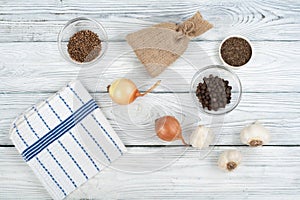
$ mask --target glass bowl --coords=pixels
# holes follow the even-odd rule
[[[194,102],[199,110],[208,114],[215,115],[220,115],[228,113],[235,109],[238,105],[241,99],[242,92],[242,88],[240,80],[236,74],[223,66],[217,65],[213,65],[206,67],[196,72],[192,80],[190,87],[190,92],[194,101]],[[203,78],[206,77],[210,77],[208,76],[212,74],[213,76],[217,76],[228,81],[230,86],[232,87],[231,94],[231,99],[230,103],[225,106],[225,108],[220,108],[216,111],[212,110],[208,110],[207,108],[203,108],[196,94],[197,87],[200,82],[203,83]]]
[[[241,35],[231,35],[227,37],[223,39],[224,40],[220,43],[219,48],[219,52],[218,50],[219,57],[223,64],[224,65],[227,67],[230,67],[232,69],[238,69],[245,66],[249,65],[249,63],[250,63],[252,59],[254,54],[253,50],[253,46],[249,39],[248,39],[245,37]],[[251,48],[251,56],[249,60],[244,64],[240,66],[233,66],[227,63],[226,63],[221,54],[221,48],[224,42],[230,38],[234,38],[233,37],[244,39],[249,44]]]
[[[106,32],[103,26],[98,22],[92,19],[84,17],[80,17],[71,20],[62,28],[59,34],[58,39],[58,47],[61,54],[67,61],[78,66],[90,66],[96,63],[102,58],[106,51],[107,50],[108,40]],[[101,41],[101,49],[100,53],[96,58],[91,61],[87,62],[78,62],[72,59],[69,55],[67,46],[70,38],[76,33],[83,30],[89,30],[97,34],[99,38]]]

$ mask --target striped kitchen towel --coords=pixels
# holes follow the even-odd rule
[[[54,199],[62,199],[99,172],[106,166],[122,155],[127,150],[104,116],[96,103],[79,81],[73,81],[66,87],[45,101],[31,108],[16,119],[11,128],[10,132],[13,143],[24,159],[34,172]]]

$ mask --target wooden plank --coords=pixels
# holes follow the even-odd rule
[[[126,145],[167,145],[182,144],[179,142],[165,143],[161,141],[155,136],[154,127],[154,120],[160,116],[167,115],[172,115],[177,117],[182,124],[184,136],[188,140],[189,136],[199,121],[201,124],[212,125],[217,136],[217,141],[213,144],[224,145],[240,145],[239,133],[243,127],[257,120],[261,120],[271,132],[272,137],[270,145],[300,145],[299,131],[300,127],[300,120],[299,116],[300,112],[300,93],[245,93],[239,106],[233,111],[223,118],[212,117],[201,113],[197,113],[191,97],[189,93],[150,94],[143,98],[139,99],[129,106],[118,106],[112,103],[107,93],[103,94],[91,94],[96,100],[111,124]],[[18,114],[39,101],[46,99],[51,94],[31,93],[25,93],[23,94],[6,94],[5,98],[0,98],[0,125],[0,144],[12,144],[8,137],[8,132],[10,125]]]
[[[142,65],[138,60],[127,43],[123,42],[110,43],[108,51],[104,58],[97,64],[92,67],[86,68],[81,68],[73,66],[65,61],[60,55],[56,43],[2,43],[0,46],[0,75],[0,93],[19,92],[55,92],[70,81],[77,78],[81,80],[91,92],[106,91],[106,86],[111,83],[114,78],[125,77],[131,78],[138,84],[144,84],[147,79],[149,83],[153,83],[160,78],[164,87],[159,91],[168,91],[185,92],[189,90],[189,85],[194,74],[197,70],[213,63],[221,63],[218,57],[218,48],[219,42],[195,42],[191,43],[185,54],[163,73],[155,79],[151,79]],[[255,53],[250,65],[235,71],[240,77],[243,87],[243,92],[300,92],[300,71],[296,70],[298,66],[297,60],[300,60],[300,41],[296,42],[253,42],[254,49]]]
[[[233,34],[241,34],[246,36],[253,40],[299,40],[299,31],[300,19],[299,15],[300,7],[299,1],[282,1],[278,0],[266,1],[251,0],[246,2],[241,2],[237,0],[224,1],[224,0],[213,1],[205,0],[200,1],[196,0],[183,1],[175,0],[164,0],[157,4],[150,0],[141,1],[143,2],[133,0],[125,1],[108,2],[104,0],[91,0],[82,2],[74,1],[52,1],[48,3],[35,0],[33,1],[1,1],[0,14],[0,42],[17,41],[56,41],[58,32],[67,21],[78,16],[87,16],[101,21],[107,29],[110,40],[124,40],[125,35],[128,33],[144,27],[150,26],[156,23],[166,21],[174,21],[179,22],[186,19],[198,10],[200,10],[204,17],[213,23],[215,28],[197,39],[204,40],[222,40],[226,35]]]
[[[242,165],[233,173],[226,173],[219,170],[216,165],[218,157],[223,150],[228,149],[228,147],[221,147],[213,149],[205,159],[199,159],[200,152],[193,149],[188,149],[181,158],[177,153],[178,147],[175,148],[168,148],[167,153],[159,157],[155,154],[149,154],[151,148],[129,148],[129,157],[122,158],[112,165],[113,168],[107,168],[70,196],[70,199],[90,198],[95,199],[134,199],[138,198],[149,199],[222,199],[226,198],[231,199],[299,199],[300,183],[300,158],[300,154],[299,147],[272,147],[254,148],[240,147],[239,149],[243,155]],[[14,199],[18,198],[27,199],[50,199],[47,193],[28,166],[25,164],[14,148],[0,148],[0,199]],[[161,170],[145,173],[135,173],[142,164],[138,161],[148,157],[148,169],[156,166],[158,160],[172,160],[175,162]],[[135,162],[131,162],[130,157],[134,158]]]

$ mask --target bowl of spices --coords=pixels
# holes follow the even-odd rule
[[[219,56],[224,65],[229,66],[234,68],[238,68],[243,66],[247,64],[250,60],[253,54],[253,50],[250,41],[246,38],[242,36],[238,35],[235,35],[227,37],[221,42],[219,49]]]
[[[190,92],[194,101],[198,109],[208,114],[216,115],[220,115],[228,113],[235,109],[238,105],[241,99],[242,92],[242,88],[240,80],[236,74],[230,70],[223,66],[217,65],[211,65],[200,70],[196,72],[191,82],[190,88]]]
[[[76,65],[81,66],[90,66],[94,64],[100,60],[106,52],[107,46],[107,36],[106,32],[104,28],[100,23],[95,20],[88,18],[84,17],[80,17],[71,20],[62,28],[59,34],[58,39],[58,44],[59,50],[62,56],[68,61]]]

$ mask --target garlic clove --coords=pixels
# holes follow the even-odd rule
[[[239,164],[240,164],[242,159],[242,155],[239,151],[235,150],[225,150],[220,156],[218,160],[218,165],[221,169],[229,172],[232,171],[237,168]]]
[[[215,137],[214,136],[213,132],[208,128],[204,126],[200,125],[194,130],[194,131],[190,137],[190,143],[192,146],[193,147],[201,149],[209,147],[209,146],[213,141]]]
[[[250,146],[253,147],[261,146],[267,144],[270,140],[270,135],[268,130],[258,121],[257,121],[252,124],[242,129],[240,136],[241,142]]]

